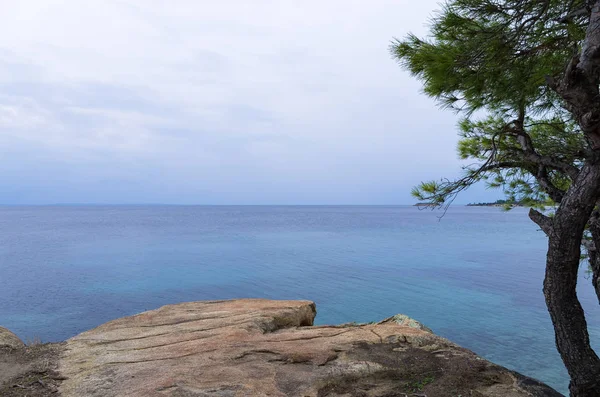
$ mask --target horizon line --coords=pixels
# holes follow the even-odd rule
[[[396,203],[384,204],[189,204],[167,203],[45,203],[41,204],[21,203],[0,203],[0,207],[13,207],[17,206],[30,207],[66,206],[183,206],[199,206],[216,207],[220,206],[224,207],[243,206],[252,206],[256,207],[265,206],[278,206],[282,207],[287,206],[307,206],[305,207],[314,206],[367,206],[412,206],[417,207],[416,203],[414,204],[400,204]],[[470,203],[454,203],[449,206],[464,206]]]

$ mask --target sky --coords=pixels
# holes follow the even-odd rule
[[[456,153],[456,114],[438,108],[434,101],[421,93],[421,85],[390,57],[389,46],[392,39],[413,32],[421,36],[427,33],[427,21],[439,7],[436,0],[409,1],[405,0],[222,0],[218,2],[203,0],[0,0],[0,204],[46,204],[69,203],[117,204],[167,203],[172,204],[413,204],[410,189],[421,181],[458,176],[461,164]],[[478,186],[458,197],[457,203],[494,200],[501,195]]]

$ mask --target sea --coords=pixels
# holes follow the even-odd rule
[[[450,206],[447,212],[401,206],[148,206],[0,206],[0,324],[12,330],[25,341],[59,342],[110,320],[178,302],[238,298],[305,299],[317,302],[317,324],[378,321],[401,312],[427,325],[437,333],[494,362],[542,381],[567,394],[568,377],[555,348],[553,331],[542,293],[547,238],[528,218],[526,209],[517,208],[507,212],[495,207]],[[585,309],[593,346],[600,351],[600,309],[585,268],[582,264],[578,294]]]

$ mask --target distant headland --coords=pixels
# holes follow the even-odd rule
[[[510,207],[508,208],[517,207],[529,207],[537,205],[535,204],[546,205],[552,205],[551,203],[539,202],[528,202],[504,200],[497,200],[493,202],[487,202],[469,203],[465,206],[488,207]],[[423,208],[434,208],[439,206],[439,204],[427,202],[418,202],[412,206]]]
[[[489,206],[504,207],[506,206],[517,207],[525,206],[525,204],[521,202],[515,202],[507,200],[498,200],[494,202],[489,202],[469,203],[465,206]],[[427,202],[419,202],[413,205],[419,207],[435,207],[439,206],[439,204]]]
[[[503,207],[525,207],[526,205],[522,202],[518,202],[506,200],[497,200],[494,202],[490,202],[470,203],[465,206],[482,206]]]
[[[415,204],[414,205],[414,206],[419,207],[434,207],[437,205],[433,203],[421,202],[420,202]]]

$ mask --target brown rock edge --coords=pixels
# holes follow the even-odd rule
[[[312,326],[316,312],[314,303],[307,301],[278,301],[254,299],[196,302],[172,305],[110,322],[70,339],[62,347],[57,372],[63,380],[58,391],[64,397],[98,396],[221,396],[379,396],[461,397],[474,396],[506,397],[529,396],[562,396],[557,392],[538,382],[491,363],[433,333],[419,323],[404,316],[396,316],[375,324],[348,324],[337,326]]]
[[[5,328],[0,326],[0,347],[16,349],[24,347],[26,345],[14,333],[9,330]]]

